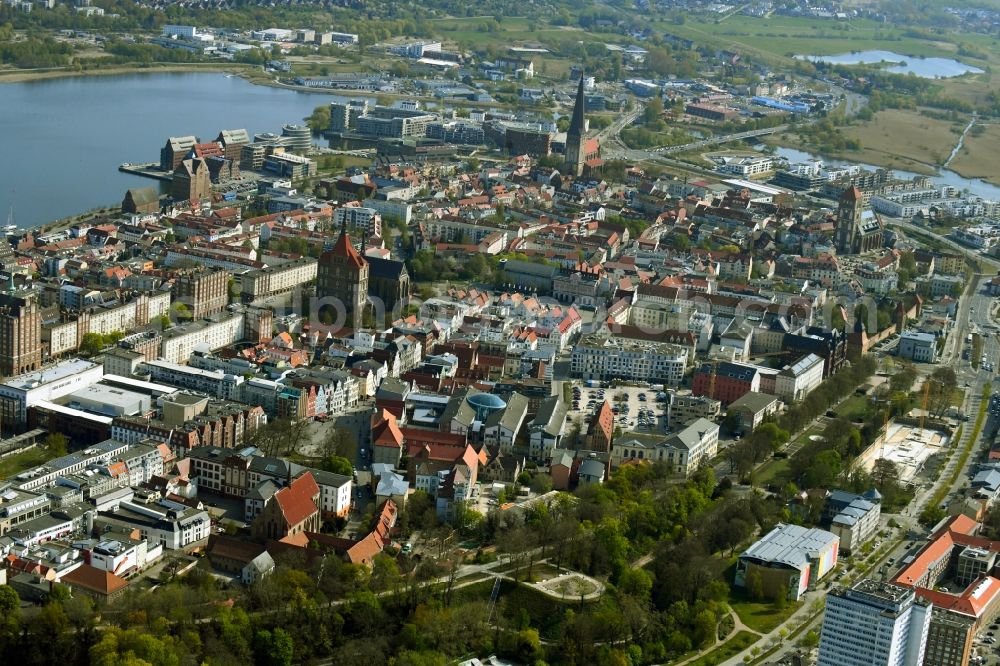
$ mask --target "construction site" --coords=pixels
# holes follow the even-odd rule
[[[949,445],[950,435],[942,431],[894,422],[889,424],[883,438],[872,445],[859,458],[857,464],[870,472],[878,459],[884,458],[895,463],[898,469],[900,482],[906,484],[912,483],[929,458],[942,451]]]

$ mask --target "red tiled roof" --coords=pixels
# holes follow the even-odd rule
[[[339,237],[333,248],[329,252],[333,256],[345,257],[355,268],[360,269],[365,266],[366,262],[364,258],[354,248],[347,233],[342,233]]]
[[[383,410],[383,419],[382,423],[376,426],[375,431],[374,446],[380,446],[394,448],[401,448],[404,437],[398,425],[396,417],[390,412]]]
[[[991,576],[986,576],[975,581],[959,595],[923,588],[917,589],[917,596],[932,602],[935,607],[947,609],[960,614],[978,618],[1000,595],[1000,580]]]
[[[294,480],[289,486],[278,491],[274,496],[289,526],[300,524],[318,510],[313,498],[319,494],[319,488],[311,473],[307,472]]]
[[[127,581],[109,572],[104,571],[90,565],[84,564],[62,577],[64,583],[107,596],[119,591],[128,585]]]
[[[127,467],[124,462],[115,462],[108,465],[108,471],[110,476],[115,477],[124,474],[128,473]]]
[[[963,515],[956,515],[936,533],[932,536],[930,542],[920,551],[909,565],[896,574],[893,583],[909,587],[915,587],[931,568],[949,554],[956,544],[971,545],[988,548],[989,550],[1000,551],[1000,543],[995,543],[972,535],[978,525],[975,520]]]

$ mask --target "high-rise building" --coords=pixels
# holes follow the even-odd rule
[[[17,375],[39,369],[42,361],[41,318],[36,295],[32,292],[16,292],[11,289],[0,295],[0,374],[7,376]]]
[[[584,144],[585,124],[585,107],[584,76],[580,77],[572,119],[568,129],[565,147],[566,165],[567,170],[575,176],[581,176],[586,157]]]
[[[345,221],[341,228],[340,236],[332,248],[324,252],[319,259],[317,269],[317,297],[327,302],[320,302],[319,317],[326,323],[333,323],[337,321],[338,310],[342,308],[346,317],[345,323],[349,326],[360,325],[367,306],[369,283],[369,265],[365,258],[354,248],[347,231]]]
[[[228,305],[228,287],[230,275],[227,271],[202,268],[181,274],[175,279],[172,291],[174,301],[182,303],[190,309],[192,320],[199,320],[210,315],[220,312]]]
[[[827,595],[819,648],[818,666],[920,666],[923,662],[933,605],[917,598],[913,590],[895,584],[866,579],[847,589],[836,589]]]

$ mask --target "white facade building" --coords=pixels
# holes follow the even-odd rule
[[[824,360],[815,354],[808,354],[794,363],[783,368],[776,377],[775,384],[775,391],[777,396],[787,403],[796,402],[803,399],[823,381]]]
[[[818,666],[920,666],[923,661],[931,615],[931,606],[916,599],[914,591],[905,587],[873,580],[862,580],[849,589],[836,590],[827,595],[819,649]]]
[[[573,350],[571,365],[572,375],[583,379],[608,380],[613,378],[661,383],[676,387],[683,379],[689,356],[689,350],[679,345],[665,343],[645,342],[592,335],[581,340]]]

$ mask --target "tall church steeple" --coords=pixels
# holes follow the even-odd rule
[[[567,170],[575,176],[582,175],[585,158],[584,142],[585,124],[585,108],[584,77],[581,71],[572,119],[567,134],[565,154]]]
[[[856,187],[852,186],[844,190],[838,202],[835,237],[837,252],[841,254],[853,254],[861,252],[863,248],[859,247],[859,237],[861,233],[861,225],[864,206],[862,193]]]

